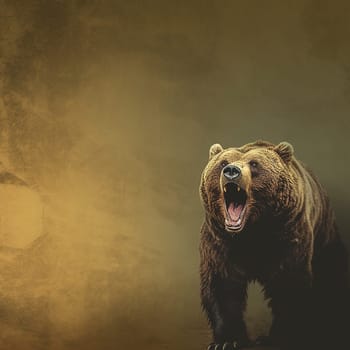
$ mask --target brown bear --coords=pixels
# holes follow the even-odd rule
[[[268,336],[260,338],[258,342],[285,348],[302,349],[331,348],[341,344],[340,340],[346,331],[343,317],[347,316],[348,280],[347,253],[337,231],[334,214],[325,191],[310,170],[294,156],[293,146],[284,141],[277,145],[264,141],[257,141],[237,148],[224,148],[217,143],[210,147],[209,160],[201,176],[200,195],[205,212],[205,219],[201,229],[200,258],[201,302],[213,332],[213,343],[208,346],[210,350],[224,350],[240,348],[252,344],[248,338],[243,316],[246,303],[247,284],[253,280],[261,283],[273,315],[273,322]]]

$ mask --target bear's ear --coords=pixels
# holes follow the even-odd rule
[[[290,162],[294,153],[294,149],[292,145],[290,143],[286,142],[282,142],[275,146],[274,151],[276,151],[279,155],[285,162],[286,163]]]
[[[210,147],[209,154],[209,160],[215,155],[221,152],[222,150],[223,152],[223,147],[219,144],[214,144]]]

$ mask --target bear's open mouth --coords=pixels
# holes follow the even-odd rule
[[[227,231],[234,231],[236,232],[242,229],[244,222],[244,216],[246,209],[247,195],[246,191],[239,187],[237,184],[231,182],[224,185],[224,197],[226,213],[225,226]]]

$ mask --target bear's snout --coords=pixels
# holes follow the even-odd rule
[[[241,175],[241,170],[238,166],[229,164],[223,168],[223,174],[226,179],[230,181],[231,181],[240,177]]]

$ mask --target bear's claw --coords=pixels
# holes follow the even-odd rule
[[[236,341],[230,343],[226,342],[224,344],[220,344],[212,343],[208,346],[207,350],[236,350],[241,349]]]

